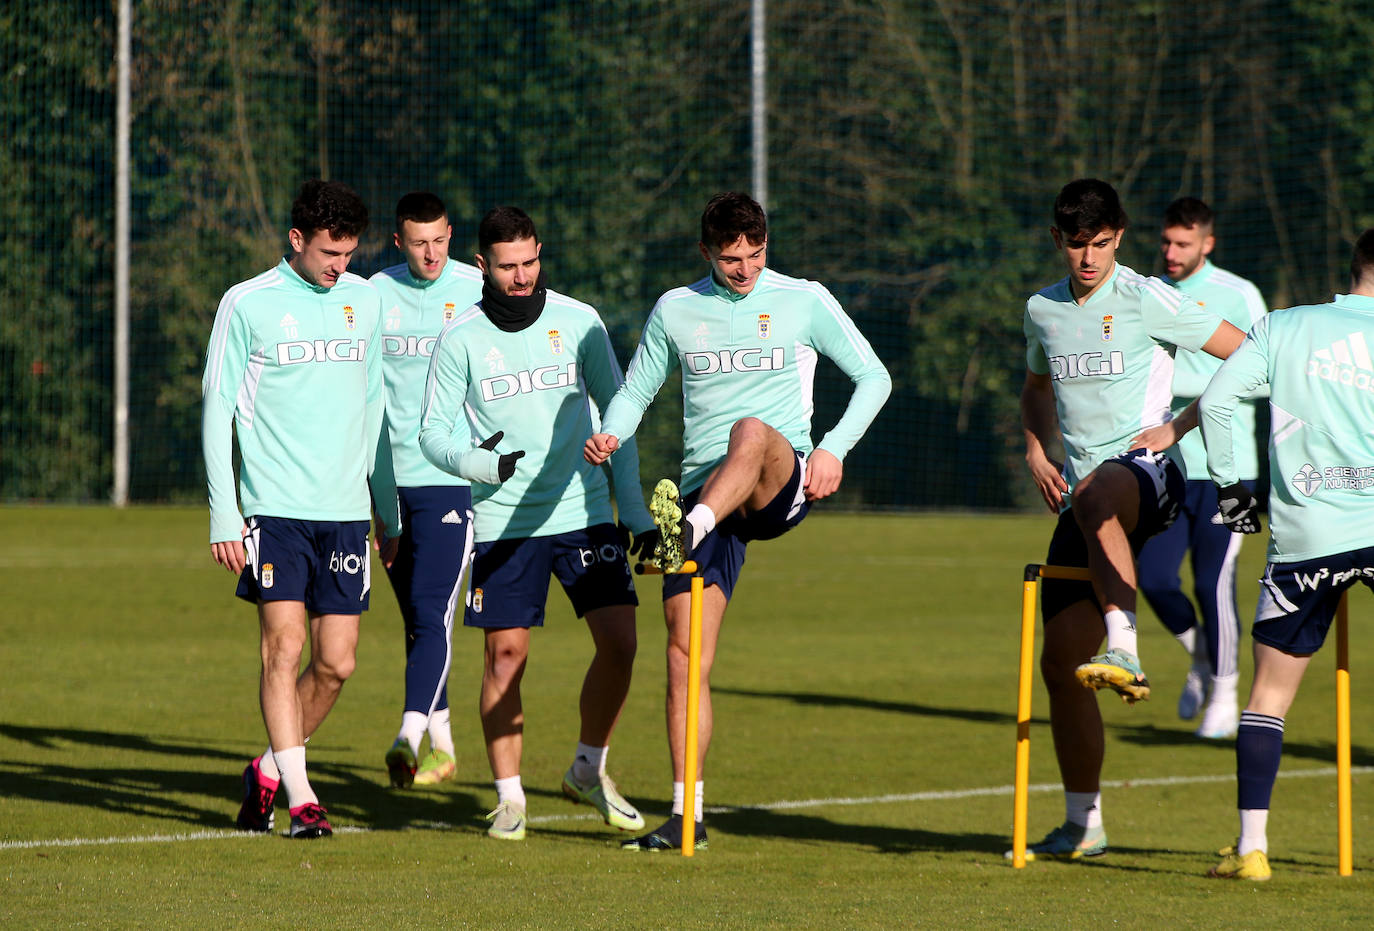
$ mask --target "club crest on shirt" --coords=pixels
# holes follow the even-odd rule
[[[454,303],[445,303],[443,318],[444,322],[451,322],[454,318],[456,310]]]
[[[261,587],[268,590],[274,586],[274,565],[271,563],[264,563],[261,569],[260,578]]]
[[[347,329],[351,330],[355,329],[356,320],[353,308],[349,305],[344,305],[343,310]]]
[[[1102,324],[1101,337],[1102,341],[1111,341],[1112,337],[1112,332],[1113,316],[1109,314],[1102,317]]]
[[[770,315],[766,314],[758,314],[758,335],[759,339],[768,339],[771,334],[771,328]]]
[[[547,332],[551,352],[555,354],[561,354],[563,351],[563,344],[561,336],[558,330],[554,329]]]
[[[707,350],[710,340],[710,330],[704,322],[699,324],[694,333],[694,338],[697,350]]]
[[[483,606],[483,589],[479,588],[474,588],[472,595],[472,610],[476,613],[481,613]]]

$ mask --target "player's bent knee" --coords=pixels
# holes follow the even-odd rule
[[[619,636],[606,638],[604,642],[598,644],[597,651],[616,664],[627,666],[632,665],[637,654],[637,639],[632,632],[627,636]]]
[[[732,447],[738,444],[752,444],[766,441],[767,436],[771,428],[760,419],[753,417],[745,417],[735,422],[731,427],[729,443]]]
[[[351,654],[338,656],[326,655],[315,658],[312,662],[316,676],[321,679],[341,685],[352,675],[356,667],[356,658]]]
[[[1072,688],[1081,692],[1082,688],[1074,674],[1078,666],[1083,660],[1071,660],[1043,653],[1040,659],[1040,668],[1043,679],[1048,689]]]
[[[291,637],[278,638],[274,637],[263,640],[261,651],[261,658],[264,669],[287,669],[294,678],[300,667],[300,661],[304,648],[304,641]]]

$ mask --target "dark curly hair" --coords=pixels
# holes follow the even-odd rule
[[[767,221],[765,211],[754,199],[740,192],[726,192],[717,195],[708,202],[701,219],[701,242],[709,247],[721,249],[734,243],[742,236],[753,246],[761,245],[767,239]]]
[[[1059,230],[1071,237],[1081,234],[1092,234],[1104,229],[1123,230],[1127,227],[1128,219],[1115,190],[1109,183],[1096,179],[1088,178],[1075,180],[1064,186],[1054,202],[1054,223]]]
[[[522,209],[512,206],[499,206],[490,210],[479,222],[478,235],[479,249],[484,256],[490,257],[492,246],[497,243],[513,242],[525,239],[533,239],[539,241],[535,227],[530,217]]]
[[[307,240],[320,230],[325,230],[335,239],[360,237],[368,225],[369,219],[367,207],[356,193],[348,186],[340,182],[316,180],[305,181],[292,205],[291,216],[292,227],[301,231]]]

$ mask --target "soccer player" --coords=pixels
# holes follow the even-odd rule
[[[1268,387],[1272,426],[1268,450],[1270,470],[1270,541],[1253,628],[1255,673],[1248,702],[1240,718],[1236,747],[1240,836],[1210,873],[1214,877],[1269,880],[1267,825],[1272,789],[1280,765],[1285,719],[1312,655],[1322,646],[1343,592],[1359,581],[1374,589],[1374,392],[1374,360],[1374,228],[1360,235],[1353,250],[1351,291],[1327,303],[1277,311],[1257,321],[1241,348],[1221,368],[1200,399],[1209,473],[1219,489],[1221,519],[1235,532],[1258,532],[1255,499],[1240,478],[1240,449],[1250,438],[1236,435],[1235,411],[1243,401]]]
[[[623,378],[604,325],[593,307],[549,289],[541,272],[541,246],[532,220],[518,208],[498,206],[481,219],[476,262],[484,277],[480,301],[444,328],[433,352],[421,418],[420,445],[431,463],[472,481],[477,538],[464,624],[483,629],[485,645],[480,707],[483,732],[499,799],[487,834],[503,841],[525,837],[527,803],[521,780],[523,713],[520,689],[533,627],[542,626],[551,572],[558,577],[578,616],[584,617],[596,648],[580,694],[581,729],[573,763],[562,780],[564,794],[595,807],[607,824],[628,832],[643,827],[643,817],[620,794],[605,769],[608,744],[628,692],[636,649],[635,610],[637,600],[624,544],[614,522],[606,471],[583,462],[580,447],[592,428],[591,401],[604,410]],[[611,470],[619,515],[634,532],[633,551],[654,544],[653,524],[642,499],[634,449]],[[487,437],[474,448],[472,436]]]
[[[244,796],[236,824],[245,831],[271,831],[277,787],[284,784],[291,817],[292,838],[328,837],[333,831],[307,777],[304,742],[324,720],[354,666],[360,614],[368,605],[370,574],[368,473],[374,460],[383,411],[380,298],[375,287],[346,269],[369,219],[365,205],[347,185],[315,180],[303,184],[291,210],[290,252],[276,267],[228,290],[219,305],[210,339],[203,382],[203,446],[209,489],[211,554],[214,561],[239,576],[237,596],[258,605],[262,660],[260,703],[271,746],[243,770]],[[241,458],[239,490],[246,525],[235,499],[231,439],[236,431]],[[308,638],[309,664],[300,672],[300,659]]]
[[[447,683],[451,662],[451,630],[462,595],[460,581],[470,559],[473,545],[471,488],[467,482],[432,465],[419,447],[420,412],[431,353],[441,329],[480,298],[482,275],[475,267],[449,258],[451,228],[444,203],[430,192],[411,192],[397,202],[394,241],[406,261],[380,271],[370,279],[383,296],[383,371],[386,390],[385,424],[372,486],[379,514],[400,512],[401,528],[378,527],[376,542],[404,618],[406,647],[405,696],[400,731],[384,758],[392,786],[433,785],[452,778],[456,770]],[[421,739],[428,730],[429,751],[419,760]]]
[[[844,457],[864,433],[890,393],[891,379],[869,344],[831,294],[817,282],[788,277],[766,267],[768,221],[760,205],[746,195],[732,192],[714,196],[702,215],[699,248],[711,271],[699,281],[662,294],[647,320],[624,386],[606,411],[601,432],[588,438],[584,454],[597,464],[627,444],[672,367],[682,367],[684,412],[683,521],[675,499],[679,490],[664,480],[651,503],[668,549],[696,561],[704,581],[701,645],[698,774],[713,736],[709,676],[725,611],[739,576],[748,541],[775,538],[801,522],[812,502],[834,494],[842,481]],[[657,829],[624,845],[633,850],[679,849],[683,836],[686,704],[690,613],[689,577],[667,574],[662,587],[668,635],[668,737],[674,777],[672,816]],[[845,414],[814,448],[810,434],[812,382],[817,352],[832,358],[856,384]],[[694,846],[705,849],[708,840],[702,817],[703,780],[695,783]],[[676,523],[677,539],[666,539]]]
[[[1040,667],[1049,693],[1052,734],[1065,791],[1067,821],[1028,849],[1028,857],[1073,859],[1105,853],[1107,844],[1101,816],[1100,777],[1105,742],[1100,709],[1089,688],[1111,687],[1129,703],[1149,697],[1149,683],[1139,665],[1135,625],[1135,558],[1144,540],[1173,523],[1183,499],[1184,477],[1173,457],[1176,440],[1197,424],[1195,403],[1174,416],[1169,407],[1174,347],[1226,357],[1244,336],[1221,316],[1156,278],[1143,277],[1115,260],[1128,220],[1114,188],[1098,179],[1079,179],[1063,187],[1055,201],[1051,236],[1069,275],[1029,298],[1024,315],[1028,372],[1020,399],[1029,470],[1048,507],[1059,515],[1046,562],[1090,568],[1093,582],[1046,581],[1041,588],[1045,635]],[[1061,465],[1050,457],[1051,443],[1062,439],[1066,461]],[[1106,628],[1108,651],[1094,657]]]
[[[1193,656],[1178,705],[1178,717],[1191,721],[1207,703],[1195,735],[1211,740],[1234,737],[1238,721],[1238,658],[1241,627],[1235,599],[1235,570],[1242,540],[1217,521],[1216,489],[1206,474],[1206,456],[1199,430],[1181,437],[1178,448],[1185,467],[1186,489],[1179,519],[1144,545],[1139,556],[1139,589],[1166,627]],[[1262,296],[1253,283],[1215,266],[1208,257],[1215,247],[1214,213],[1203,201],[1188,196],[1174,201],[1165,211],[1161,242],[1167,281],[1202,306],[1217,313],[1245,332],[1267,312]],[[1171,410],[1175,416],[1199,397],[1221,361],[1205,353],[1180,349],[1175,355]],[[1249,442],[1238,449],[1237,468],[1242,479],[1252,485],[1258,474],[1257,443]],[[1194,583],[1193,591],[1202,619],[1182,590],[1178,571],[1185,552],[1190,552]],[[1237,434],[1255,437],[1255,405],[1247,403],[1237,406]]]

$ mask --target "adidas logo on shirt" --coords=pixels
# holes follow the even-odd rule
[[[1316,350],[1308,360],[1307,375],[1331,382],[1352,386],[1360,390],[1371,390],[1374,386],[1374,367],[1364,333],[1355,330],[1343,339],[1336,340],[1329,348]]]
[[[462,519],[455,510],[449,510],[441,519],[441,523],[448,524],[462,524]]]
[[[506,367],[504,357],[502,353],[496,348],[492,346],[486,354],[484,358],[489,368],[489,373],[494,374],[504,373]]]

